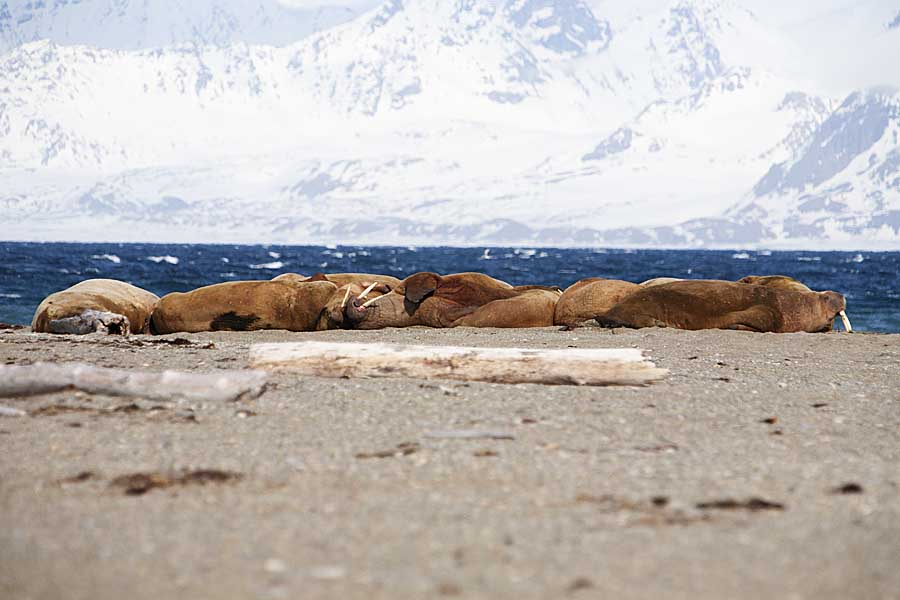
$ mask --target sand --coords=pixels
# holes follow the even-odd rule
[[[29,417],[0,417],[0,599],[230,598],[900,598],[900,335],[792,334],[658,330],[413,330],[300,334],[273,332],[180,335],[151,338],[55,337],[19,332],[0,333],[0,361],[15,364],[74,360],[122,368],[208,370],[245,367],[250,343],[308,339],[544,348],[640,347],[672,373],[666,381],[644,388],[587,388],[445,382],[396,379],[334,380],[277,374],[270,390],[257,400],[235,404],[136,401],[70,392],[27,399],[0,399],[4,407],[28,411]],[[483,431],[502,439],[439,439],[430,432]],[[116,479],[140,473],[157,473],[158,489]],[[188,339],[182,346],[158,341]]]

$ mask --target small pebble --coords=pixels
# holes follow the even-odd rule
[[[271,573],[281,573],[286,572],[287,568],[286,564],[282,560],[275,558],[270,558],[265,561],[264,568],[266,572]]]
[[[309,575],[315,579],[328,580],[335,580],[343,578],[346,574],[346,570],[344,567],[337,565],[330,565],[328,566],[321,566],[313,568],[309,571]]]

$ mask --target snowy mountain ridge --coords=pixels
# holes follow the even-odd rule
[[[848,91],[844,99],[825,96],[779,73],[778,51],[789,43],[748,5],[734,0],[641,0],[627,14],[601,11],[606,2],[575,0],[389,0],[351,19],[344,16],[315,34],[309,27],[290,40],[288,19],[265,35],[265,23],[299,11],[273,1],[205,0],[186,9],[196,35],[166,26],[164,2],[32,0],[0,3],[0,40],[26,40],[46,32],[91,45],[64,45],[44,40],[18,44],[0,58],[0,212],[8,239],[47,239],[496,244],[657,246],[900,247],[900,99],[890,88]],[[161,19],[134,48],[119,43],[122,32],[151,18]],[[65,29],[60,23],[108,23],[110,28],[90,40],[82,26]],[[153,38],[163,40],[160,48],[139,48]],[[890,11],[873,13],[882,27]],[[16,28],[29,5],[32,17]]]

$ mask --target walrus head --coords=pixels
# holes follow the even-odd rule
[[[846,313],[846,301],[844,296],[838,292],[830,291],[826,291],[819,294],[825,304],[827,313],[829,315],[829,319],[832,324],[835,318],[840,317],[844,328],[848,333],[852,333],[852,326]]]
[[[347,329],[352,327],[367,316],[369,306],[392,290],[389,285],[379,282],[350,283],[337,289],[335,293],[326,305],[324,313],[328,323],[327,329],[340,328]],[[373,294],[372,298],[366,299]]]

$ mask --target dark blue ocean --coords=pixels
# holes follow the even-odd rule
[[[797,278],[816,290],[836,290],[846,295],[849,315],[857,331],[900,332],[900,252],[784,252],[515,248],[258,246],[139,244],[0,243],[0,322],[29,325],[35,308],[45,296],[88,278],[118,278],[160,295],[224,281],[271,278],[283,272],[375,272],[402,277],[422,270],[443,273],[479,271],[515,284],[541,284],[565,286],[585,277],[606,277],[638,282],[658,276],[735,280],[747,275],[781,274]]]

